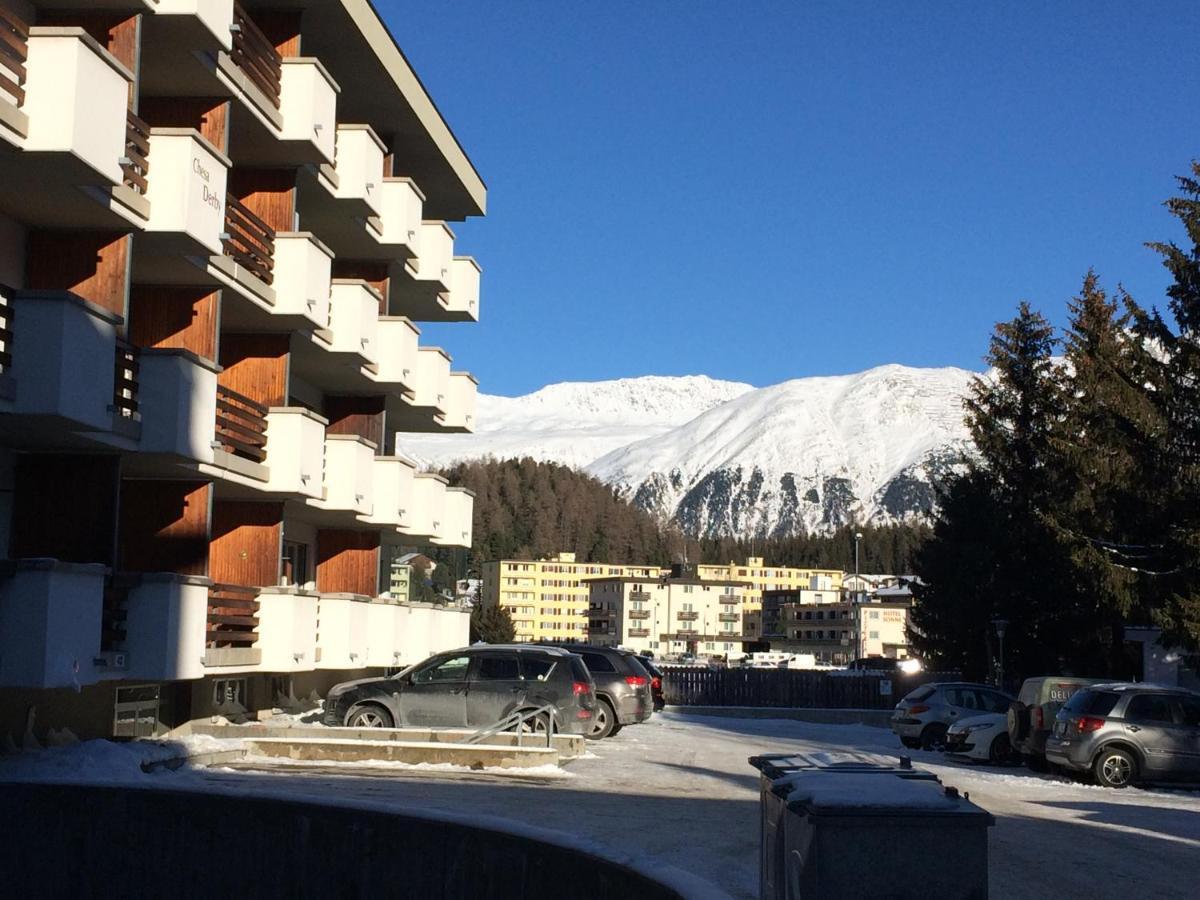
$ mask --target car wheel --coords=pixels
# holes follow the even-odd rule
[[[541,713],[520,723],[519,730],[522,734],[530,734],[545,735],[551,727],[547,713]]]
[[[618,732],[619,733],[624,726],[620,723],[614,720],[612,727],[609,733],[609,737],[615,736]]]
[[[1137,772],[1137,762],[1129,752],[1116,748],[1110,748],[1101,751],[1094,761],[1093,770],[1096,780],[1100,785],[1113,788],[1124,788],[1130,785],[1136,776]]]
[[[394,722],[390,713],[382,707],[374,704],[368,704],[353,708],[347,716],[346,723],[349,727],[364,728],[394,728]]]
[[[1000,765],[1006,763],[1012,755],[1011,744],[1007,733],[1003,733],[996,736],[989,747],[988,760],[992,765]]]
[[[614,711],[608,701],[601,699],[597,704],[592,717],[591,729],[587,735],[587,739],[598,740],[606,738],[613,734],[613,729],[616,724],[616,719]]]
[[[1029,733],[1030,727],[1030,717],[1029,708],[1023,703],[1019,701],[1014,701],[1010,705],[1006,718],[1007,729],[1011,742],[1018,742],[1024,740]]]
[[[921,742],[919,738],[904,737],[900,737],[900,741],[903,746],[910,749],[919,749],[921,746]]]
[[[947,726],[940,724],[934,724],[926,727],[921,734],[920,743],[921,749],[930,751],[943,752],[946,746],[945,738],[946,738]]]

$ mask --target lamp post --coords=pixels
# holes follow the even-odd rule
[[[1008,620],[998,618],[991,620],[999,640],[998,677],[998,685],[1002,690],[1004,687],[1004,637]]]
[[[863,654],[863,630],[861,600],[860,592],[861,588],[859,566],[859,544],[863,536],[861,532],[855,532],[854,537],[855,587],[856,596],[854,600],[855,616],[857,629],[856,650],[856,658],[861,658]]]

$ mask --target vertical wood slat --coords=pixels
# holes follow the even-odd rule
[[[222,242],[225,253],[269,286],[273,281],[275,231],[236,197],[229,193],[227,197],[225,228],[229,237]]]
[[[216,409],[215,432],[217,441],[229,452],[256,462],[263,462],[266,458],[266,416],[268,408],[218,383]]]
[[[29,24],[5,3],[0,3],[0,90],[12,97],[15,105],[19,107],[24,104],[25,96],[24,85],[26,77],[25,64],[28,52]]]
[[[663,670],[663,688],[667,704],[686,706],[736,706],[782,708],[845,709],[890,709],[908,692],[925,683],[957,679],[959,674],[925,672],[913,675],[846,674],[833,674],[828,672],[778,669],[729,668],[713,669],[694,667],[660,666]],[[880,682],[891,681],[891,694],[880,693]]]
[[[131,111],[127,111],[125,156],[121,162],[124,184],[143,196],[147,192],[148,186],[150,140],[149,125]]]
[[[231,57],[253,84],[260,89],[278,110],[280,104],[282,69],[282,57],[273,44],[249,16],[239,3],[235,2],[233,7],[234,21],[233,47]]]
[[[143,348],[182,349],[214,362],[217,358],[217,329],[219,292],[212,288],[177,287],[166,285],[133,285],[130,297],[129,336],[132,342]]]

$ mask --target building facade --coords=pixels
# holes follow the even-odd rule
[[[811,603],[832,602],[840,598],[845,574],[840,570],[766,566],[762,557],[749,557],[743,566],[731,562],[726,565],[698,565],[696,569],[697,577],[706,580],[730,580],[747,583],[753,588],[746,605],[745,633],[749,638],[763,635],[762,614],[762,599],[766,592],[783,590],[792,592],[804,602]]]
[[[535,561],[510,559],[490,561],[483,563],[481,597],[484,605],[501,606],[509,611],[518,641],[564,641],[585,642],[588,638],[590,589],[588,580],[599,577],[658,577],[659,567],[576,562],[575,553],[561,552],[552,559]]]
[[[877,656],[902,659],[908,655],[908,620],[912,597],[881,599],[866,594],[866,602],[855,602],[848,597],[834,602],[811,603],[799,591],[768,591],[762,595],[762,638],[773,651],[812,654],[818,664],[845,665],[860,657]]]
[[[589,582],[590,608],[589,636],[593,643],[628,648],[660,658],[687,654],[737,660],[746,655],[746,644],[755,640],[743,632],[745,608],[754,590],[740,582],[659,576],[618,576],[593,579]]]
[[[358,674],[414,663],[432,651],[467,642],[467,614],[459,609],[402,602],[389,565],[399,545],[470,546],[473,498],[404,456],[404,433],[470,431],[477,385],[441,348],[422,345],[419,322],[474,321],[478,317],[479,267],[456,252],[450,222],[485,213],[485,186],[368,0],[324,0],[287,7],[256,0],[117,0],[72,6],[59,0],[4,0],[0,5],[0,485],[0,728],[19,734],[33,705],[41,728],[69,726],[81,734],[128,734],[201,716],[233,700],[250,711]]]

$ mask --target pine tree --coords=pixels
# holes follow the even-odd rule
[[[471,643],[482,641],[489,644],[510,643],[515,639],[515,629],[508,609],[497,605],[486,606],[476,603],[471,612],[469,630]]]

